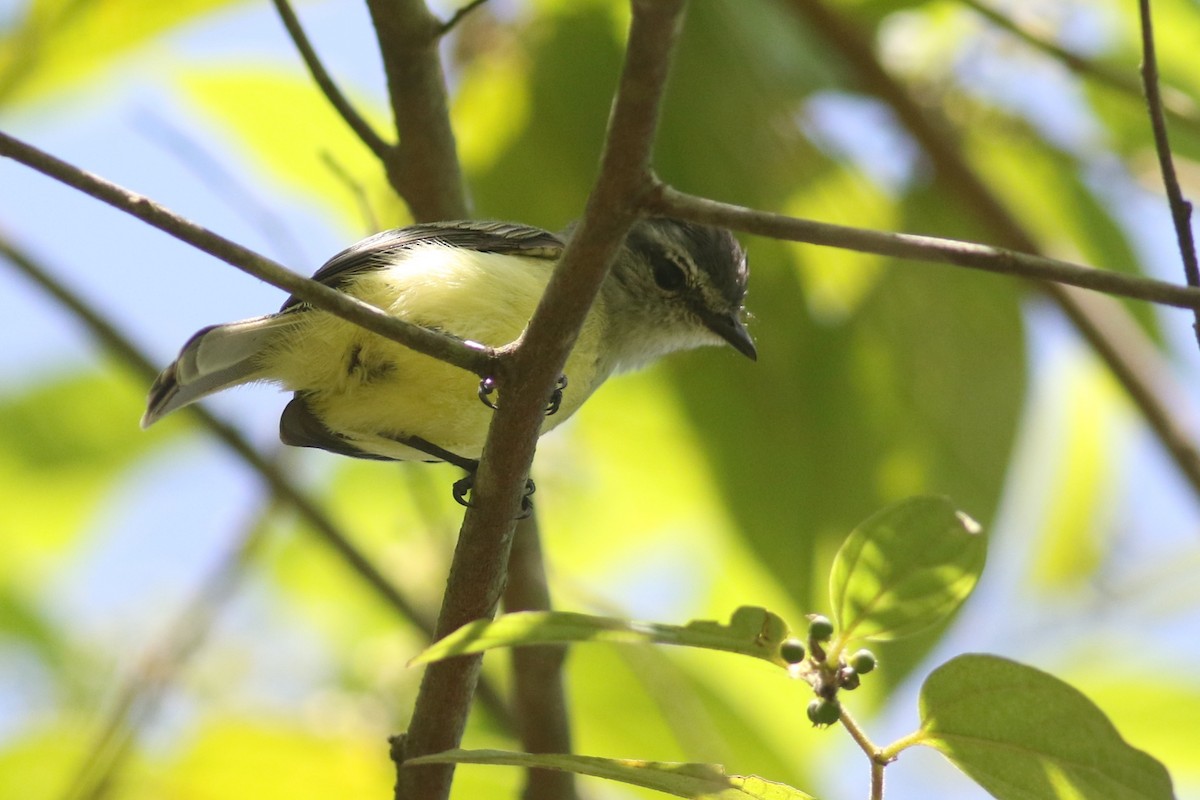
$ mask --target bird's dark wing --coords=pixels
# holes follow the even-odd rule
[[[280,440],[290,446],[315,448],[346,456],[376,460],[392,460],[385,457],[360,450],[344,438],[327,428],[312,411],[304,394],[297,392],[285,408],[280,419]]]
[[[556,235],[539,228],[514,223],[477,221],[451,221],[415,225],[378,233],[355,244],[333,257],[313,275],[313,279],[334,288],[340,288],[356,274],[384,266],[397,253],[419,244],[440,243],[450,247],[492,253],[500,253],[555,260],[561,256],[566,243]],[[293,294],[283,305],[280,311],[285,311],[304,302]]]

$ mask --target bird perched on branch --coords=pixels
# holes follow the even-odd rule
[[[291,296],[278,313],[202,329],[186,343],[178,357],[154,382],[141,426],[146,427],[175,410],[232,386],[265,380],[294,393],[281,417],[280,436],[285,444],[317,448],[352,457],[391,460],[444,460],[471,469],[481,452],[492,413],[477,397],[478,377],[376,334]],[[756,349],[742,321],[747,272],[745,253],[729,231],[663,217],[636,221],[617,256],[567,362],[555,413],[546,416],[543,433],[569,417],[606,378],[672,352],[725,342],[754,360]],[[333,257],[312,277],[409,322],[484,345],[501,346],[516,339],[530,320],[565,245],[565,237],[521,224],[462,221],[415,225],[373,235]]]

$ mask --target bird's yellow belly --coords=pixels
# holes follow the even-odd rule
[[[312,310],[287,337],[286,344],[268,355],[270,373],[286,390],[305,392],[309,407],[325,426],[362,450],[391,459],[429,459],[400,441],[415,436],[464,458],[479,458],[494,411],[479,400],[479,377],[350,324],[324,312]],[[486,262],[490,273],[460,286],[448,283],[431,288],[427,281],[414,288],[380,270],[351,287],[351,293],[401,318],[491,346],[505,345],[520,336],[540,297],[550,270],[543,263],[508,276],[506,286],[490,285],[507,278]],[[543,433],[570,417],[603,378],[597,371],[599,316],[592,311],[564,371],[568,380],[559,412],[545,419]],[[502,404],[505,389],[501,384],[491,400]]]

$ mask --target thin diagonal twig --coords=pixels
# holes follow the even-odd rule
[[[439,33],[440,36],[444,36],[454,29],[466,16],[488,1],[489,0],[473,0],[458,8],[453,14],[442,26]]]
[[[268,458],[251,445],[235,428],[199,406],[192,406],[187,410],[216,437],[237,454],[261,477],[275,495],[292,507],[318,537],[390,607],[411,623],[428,638],[433,638],[433,627],[423,614],[391,583],[357,547],[333,520],[326,514]],[[81,298],[39,265],[36,260],[0,232],[0,255],[74,315],[100,343],[149,382],[158,372],[150,360],[121,332]],[[514,727],[507,708],[493,687],[488,685],[480,687],[480,699],[501,725],[509,729]]]
[[[494,373],[496,357],[494,350],[406,322],[355,298],[292,272],[283,266],[194,223],[147,198],[78,168],[0,131],[0,153],[125,212],[259,279],[290,292],[310,304],[410,348],[484,377]]]
[[[1052,57],[1076,74],[1133,98],[1139,98],[1142,93],[1142,86],[1126,72],[1074,53],[996,9],[983,0],[959,0],[965,5],[997,27],[1001,28],[1030,46]],[[1164,110],[1172,119],[1200,134],[1200,117],[1194,105],[1180,98],[1173,101],[1164,98]]]
[[[359,113],[340,90],[321,62],[288,0],[272,0],[289,35],[295,44],[313,79],[330,103],[359,138],[382,162],[386,163],[393,155],[395,147],[384,140]]]
[[[1142,78],[1156,150],[1188,286],[1200,287],[1200,273],[1191,224],[1193,206],[1184,197],[1176,174],[1169,141],[1160,89],[1150,0],[1139,0],[1143,51]],[[1200,345],[1200,310],[1197,309],[1193,331]]]
[[[863,229],[755,210],[686,194],[663,184],[656,184],[646,197],[645,208],[648,213],[682,218],[768,237],[911,260],[925,261],[1073,286],[1106,294],[1192,310],[1200,310],[1200,289],[1118,272],[961,240]]]
[[[130,753],[137,730],[156,716],[166,692],[184,665],[206,640],[217,615],[236,593],[243,582],[248,566],[259,551],[268,518],[278,509],[270,502],[261,509],[239,537],[236,546],[214,566],[156,644],[148,649],[117,689],[116,696],[94,740],[85,750],[84,760],[69,783],[62,800],[99,800],[106,795]]]
[[[1003,248],[1033,254],[1039,251],[1036,241],[970,166],[944,120],[934,119],[882,65],[861,30],[820,0],[785,0],[785,5],[819,33],[821,39],[837,49],[856,73],[862,89],[887,103],[933,163],[937,177]],[[1193,490],[1200,496],[1200,457],[1190,432],[1177,418],[1168,401],[1169,374],[1157,349],[1122,307],[1103,297],[1089,295],[1072,287],[1043,282],[1038,284],[1099,356],[1137,408]]]

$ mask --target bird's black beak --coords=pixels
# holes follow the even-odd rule
[[[736,312],[726,315],[714,314],[705,316],[703,320],[704,325],[727,342],[735,349],[752,360],[757,361],[757,352],[754,342]]]

